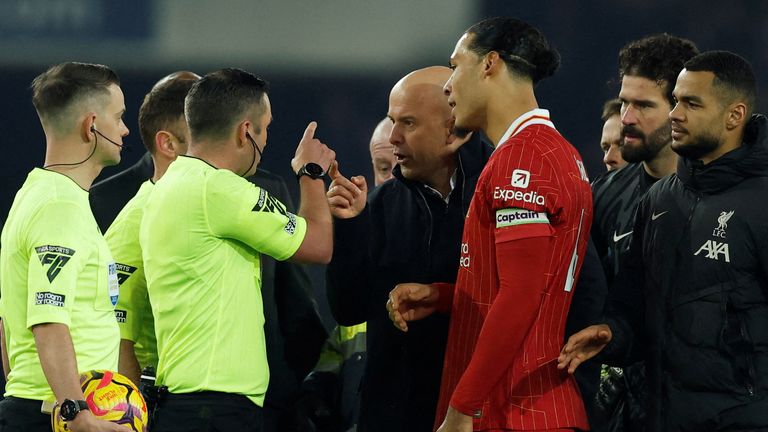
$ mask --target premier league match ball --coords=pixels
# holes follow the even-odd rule
[[[84,397],[92,414],[98,418],[122,425],[127,429],[136,432],[146,432],[149,416],[146,403],[138,389],[128,378],[116,372],[101,370],[93,370],[80,374],[80,382]],[[59,406],[57,403],[52,412],[52,428],[54,432],[70,431],[66,421],[62,420],[59,414]]]

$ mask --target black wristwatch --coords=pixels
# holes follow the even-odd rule
[[[65,399],[62,403],[60,407],[60,417],[65,421],[71,421],[75,419],[79,412],[85,410],[89,410],[87,402],[83,400],[75,400]]]
[[[296,174],[297,181],[300,178],[305,175],[313,179],[318,179],[322,178],[325,174],[325,172],[321,166],[315,163],[311,162],[301,167],[299,171]]]

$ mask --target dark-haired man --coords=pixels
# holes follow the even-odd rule
[[[129,132],[122,119],[125,107],[118,76],[106,66],[80,63],[64,63],[51,67],[32,82],[33,101],[46,136],[46,152],[44,166],[33,170],[16,196],[2,233],[0,256],[0,314],[3,320],[10,369],[5,398],[0,404],[0,431],[50,431],[50,408],[58,400],[63,418],[72,431],[122,431],[122,426],[97,419],[88,410],[79,381],[79,372],[94,369],[115,370],[118,363],[119,331],[113,310],[118,298],[118,282],[114,262],[89,208],[87,190],[102,168],[119,163],[122,139]]]
[[[146,204],[139,235],[143,255],[149,295],[154,313],[159,358],[157,382],[168,387],[169,394],[160,402],[154,430],[158,431],[198,429],[261,431],[263,404],[269,378],[264,341],[264,319],[260,287],[260,252],[282,261],[289,258],[305,262],[329,262],[332,251],[331,219],[322,178],[335,157],[335,153],[314,137],[316,122],[309,123],[291,164],[299,180],[302,194],[299,215],[288,212],[285,205],[243,178],[254,173],[266,146],[268,130],[272,117],[266,82],[241,69],[223,69],[207,75],[193,85],[185,100],[185,114],[191,137],[187,155],[176,159],[155,186]]]
[[[676,167],[677,156],[670,148],[671,139],[668,113],[673,105],[672,91],[682,64],[699,52],[692,41],[667,34],[658,34],[627,43],[620,51],[618,58],[621,87],[619,95],[621,130],[620,147],[621,155],[629,164],[620,170],[610,172],[598,178],[593,184],[595,218],[592,227],[591,236],[601,260],[609,286],[613,283],[631,243],[635,212],[639,201],[651,185],[661,178],[672,173]],[[621,422],[628,431],[644,431],[644,405],[642,401],[647,395],[642,364],[625,367],[622,380],[626,385],[628,407],[623,420],[615,418],[607,420],[615,424]]]
[[[610,285],[619,270],[622,256],[628,249],[632,235],[633,217],[639,199],[655,181],[672,173],[676,166],[677,156],[669,147],[671,140],[668,114],[673,104],[672,94],[677,76],[686,61],[699,52],[692,41],[666,34],[660,34],[633,41],[622,48],[619,53],[619,75],[621,79],[619,98],[621,102],[621,140],[619,144],[621,155],[629,164],[624,169],[610,172],[600,177],[593,182],[594,204],[594,219],[591,235],[602,262]]]
[[[147,180],[153,177],[155,169],[151,154],[148,150],[135,164],[120,172],[106,179],[96,182],[89,191],[89,199],[94,217],[102,232],[106,232],[118,214],[129,200],[134,197],[141,185]],[[199,75],[190,71],[178,71],[165,76],[152,87],[157,88],[170,81],[190,79],[194,80],[199,79]]]
[[[488,19],[474,25],[460,38],[449,61],[454,70],[445,87],[456,119],[456,130],[485,130],[496,148],[478,180],[464,228],[456,286],[445,284],[399,284],[391,293],[388,308],[395,325],[407,331],[409,321],[427,316],[436,310],[450,311],[451,317],[436,424],[443,431],[527,429],[531,430],[588,429],[586,414],[575,379],[560,374],[555,364],[576,279],[586,251],[592,204],[588,180],[579,154],[555,129],[547,111],[538,108],[533,85],[553,74],[559,65],[559,56],[538,30],[519,20],[504,17]]]
[[[121,291],[121,295],[115,310],[121,333],[121,340],[119,372],[125,375],[138,385],[142,368],[149,366],[157,369],[157,351],[153,317],[147,292],[141,248],[139,244],[139,229],[144,207],[154,185],[178,156],[186,153],[189,140],[189,133],[184,116],[184,100],[188,91],[199,76],[175,74],[158,82],[145,97],[139,111],[139,127],[141,138],[152,158],[154,169],[152,177],[143,183],[136,194],[119,213],[104,235],[116,262]]]
[[[261,287],[265,322],[264,326],[266,347],[271,378],[264,405],[264,425],[266,431],[277,431],[279,422],[292,415],[289,409],[300,383],[317,360],[326,332],[311,296],[311,282],[303,266],[299,263],[275,261],[272,257],[261,255]],[[155,182],[174,158],[186,151],[189,135],[183,111],[184,95],[178,95],[179,86],[190,86],[200,76],[190,71],[179,71],[164,77],[154,85],[140,111],[139,118],[141,137],[149,151],[134,166],[92,186],[89,196],[92,209],[97,222],[107,233],[107,239],[118,263],[121,255],[135,263],[117,267],[121,283],[127,283],[121,298],[128,302],[128,296],[135,290],[132,285],[139,284],[138,291],[146,292],[142,266],[135,260],[139,250],[137,230],[134,244],[127,238],[112,226],[119,212],[141,187],[152,189],[147,181],[155,176]],[[121,346],[121,371],[132,371],[132,378],[138,375],[137,367],[157,366],[157,353],[151,354],[154,348],[143,345],[154,340],[154,328],[151,315],[144,315],[145,320],[124,309],[122,301],[117,307],[122,330],[128,330]],[[267,191],[285,205],[288,212],[295,212],[295,206],[283,178],[259,168],[248,180]],[[119,220],[129,230],[138,229],[144,197],[129,210],[137,219],[128,218],[127,211]],[[137,359],[130,357],[133,341],[138,355]],[[154,151],[166,144],[166,152]]]
[[[601,150],[603,151],[603,162],[606,166],[607,171],[617,170],[624,167],[627,163],[622,157],[620,152],[621,132],[622,127],[621,120],[621,108],[622,104],[619,99],[610,99],[604,105],[601,120],[604,122],[600,141]]]
[[[681,156],[676,174],[657,182],[639,202],[631,247],[608,304],[606,323],[586,328],[569,339],[558,363],[572,372],[582,361],[601,352],[602,360],[622,364],[640,358],[646,361],[649,389],[647,430],[679,431],[700,430],[764,430],[768,425],[768,402],[763,396],[768,390],[768,355],[762,347],[768,345],[768,249],[768,210],[761,204],[768,196],[768,121],[763,115],[752,115],[756,101],[756,79],[749,62],[731,52],[717,51],[701,53],[686,62],[673,91],[676,103],[669,116],[671,120],[672,149]]]

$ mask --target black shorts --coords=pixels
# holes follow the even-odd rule
[[[51,432],[51,415],[47,414],[41,413],[41,408],[42,402],[38,400],[24,399],[10,396],[0,401],[0,432]]]
[[[185,432],[202,431],[211,432],[215,431],[222,432],[240,431],[247,432],[261,432],[263,417],[262,408],[256,405],[243,395],[208,391],[184,394],[166,394],[160,397],[154,416],[151,432]]]

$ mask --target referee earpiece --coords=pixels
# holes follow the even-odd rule
[[[91,125],[90,130],[92,132],[96,132],[96,130],[95,125]]]

